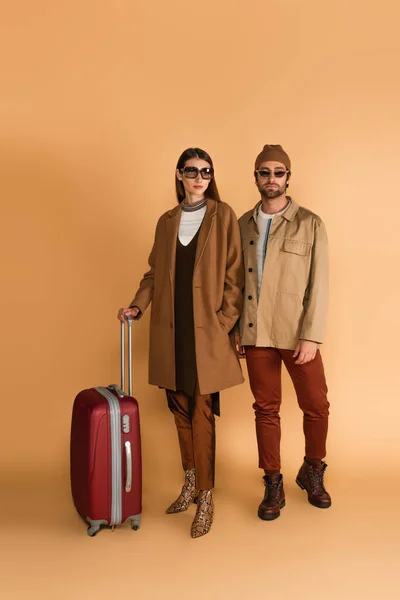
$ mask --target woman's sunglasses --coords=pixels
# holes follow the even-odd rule
[[[187,178],[192,179],[196,179],[200,173],[202,179],[207,180],[211,180],[214,175],[214,168],[205,168],[199,169],[195,167],[186,166],[179,171]]]
[[[287,170],[281,169],[277,169],[273,171],[271,171],[268,169],[262,169],[260,170],[256,170],[255,173],[256,173],[262,178],[269,178],[271,175],[277,178],[283,178],[285,174],[290,172]]]

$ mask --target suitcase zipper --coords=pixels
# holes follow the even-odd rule
[[[111,476],[112,486],[111,509],[111,516],[110,525],[113,526],[121,523],[122,519],[122,471],[121,448],[120,408],[119,400],[107,389],[103,387],[97,387],[96,390],[107,400],[109,405],[110,419],[111,453]]]

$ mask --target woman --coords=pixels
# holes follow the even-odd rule
[[[195,538],[207,534],[212,525],[214,508],[212,493],[215,465],[215,414],[219,414],[219,391],[244,382],[233,338],[233,328],[242,310],[243,269],[239,227],[233,210],[220,200],[215,180],[212,160],[206,152],[195,147],[184,151],[177,164],[175,179],[178,206],[162,215],[157,224],[154,243],[149,259],[150,270],[143,277],[138,292],[128,308],[120,308],[118,318],[124,322],[129,315],[138,320],[152,301],[150,330],[149,383],[166,389],[168,405],[174,416],[178,434],[185,479],[180,495],[167,510],[168,514],[184,512],[193,501],[198,504],[190,535]]]

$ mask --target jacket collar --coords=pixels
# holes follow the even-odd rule
[[[280,216],[288,221],[292,222],[294,219],[299,209],[299,205],[290,197],[286,197],[289,199],[291,203],[287,210]],[[249,217],[249,220],[252,219],[257,223],[257,216],[259,208],[263,202],[259,201],[254,208],[252,212]]]

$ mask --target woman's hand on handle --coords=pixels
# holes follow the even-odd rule
[[[122,322],[126,324],[127,322],[127,317],[129,317],[136,318],[140,312],[140,309],[137,307],[133,307],[131,308],[120,308],[118,312],[117,318]]]

